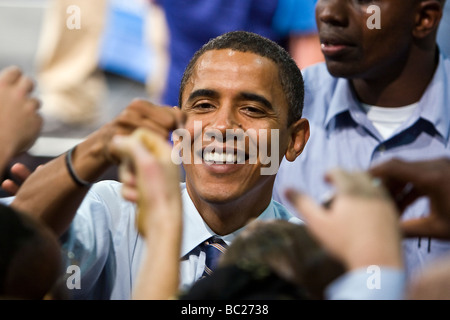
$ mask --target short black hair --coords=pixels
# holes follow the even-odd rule
[[[267,58],[275,62],[278,67],[280,81],[289,107],[288,114],[288,125],[290,125],[302,117],[302,113],[304,101],[304,84],[302,74],[296,63],[287,51],[275,42],[269,39],[254,33],[245,31],[232,31],[212,39],[196,52],[190,61],[183,75],[180,86],[179,99],[179,106],[181,109],[182,99],[182,95],[188,81],[192,75],[195,66],[198,60],[205,52],[213,50],[230,49],[241,52],[250,52]]]

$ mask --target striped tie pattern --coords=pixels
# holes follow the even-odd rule
[[[205,269],[202,277],[204,277],[212,274],[216,267],[218,263],[219,257],[226,251],[227,245],[222,239],[216,236],[213,236],[205,241],[203,244],[203,249],[206,255],[205,265]]]

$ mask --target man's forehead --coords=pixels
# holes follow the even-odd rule
[[[200,56],[196,64],[195,68],[197,71],[203,68],[208,67],[212,67],[219,62],[230,61],[237,61],[241,64],[250,63],[258,65],[262,65],[269,62],[270,60],[256,53],[248,51],[245,52],[232,49],[216,49],[207,51]]]
[[[218,83],[222,86],[230,80],[229,84],[233,84],[233,78],[236,86],[254,87],[260,87],[273,86],[274,82],[278,82],[279,78],[272,76],[277,73],[276,64],[269,59],[261,56],[252,52],[243,52],[230,49],[222,49],[220,50],[211,50],[204,53],[198,60],[188,80],[184,89],[183,96],[189,91],[197,87],[196,85],[209,87],[214,83]],[[247,82],[241,80],[248,79]],[[282,87],[280,82],[278,85]]]

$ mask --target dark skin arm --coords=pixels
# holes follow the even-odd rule
[[[129,135],[138,127],[146,128],[168,139],[170,131],[176,128],[181,118],[181,113],[178,108],[162,107],[143,100],[135,100],[116,118],[89,136],[81,143],[77,147],[72,156],[72,162],[75,172],[82,180],[94,182],[112,165],[118,164],[120,158],[115,154],[112,145],[113,137],[117,135]],[[65,153],[59,157],[49,162],[31,174],[20,188],[12,204],[16,209],[32,213],[41,219],[55,231],[57,235],[61,235],[66,231],[74,217],[78,208],[89,189],[85,187],[78,186],[72,179],[67,170],[65,162]]]

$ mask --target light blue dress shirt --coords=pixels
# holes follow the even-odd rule
[[[450,118],[450,61],[441,55],[434,77],[418,103],[418,107],[408,120],[397,130],[391,138],[384,140],[367,117],[347,79],[331,77],[324,62],[310,67],[303,71],[305,84],[305,98],[304,117],[310,121],[311,129],[311,136],[302,154],[293,163],[283,159],[274,186],[274,200],[280,202],[292,212],[296,211],[285,198],[284,193],[287,188],[293,188],[307,193],[318,201],[323,201],[333,190],[324,180],[324,174],[330,169],[338,167],[350,170],[365,170],[378,163],[386,161],[394,157],[409,161],[426,160],[444,156],[450,157],[449,140]],[[450,250],[450,242],[424,238],[413,238],[404,241],[403,245],[405,257],[406,269],[408,276],[433,259]],[[421,198],[406,210],[402,218],[407,219],[422,217],[428,213],[428,200]]]
[[[135,204],[125,201],[121,195],[121,184],[116,181],[102,181],[93,186],[82,203],[68,232],[63,238],[63,247],[67,262],[67,267],[71,265],[78,266],[81,273],[80,289],[73,288],[69,291],[74,299],[130,299],[136,278],[145,249],[145,243],[135,228],[136,209]],[[180,279],[180,289],[184,290],[190,287],[202,275],[205,264],[204,252],[188,255],[196,246],[215,234],[206,224],[195,207],[187,192],[185,184],[181,184],[181,189],[183,205],[183,230],[181,250]],[[302,223],[299,219],[288,212],[283,206],[272,200],[269,205],[257,219],[282,219],[297,223]],[[221,238],[229,245],[242,228]]]

